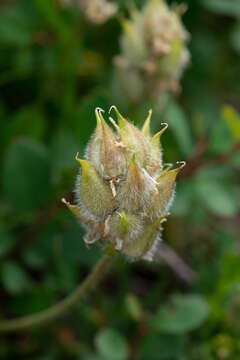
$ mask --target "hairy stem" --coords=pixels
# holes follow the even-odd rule
[[[76,288],[74,292],[64,299],[55,305],[47,309],[35,314],[14,319],[6,320],[0,320],[0,332],[12,332],[24,329],[33,326],[45,324],[45,323],[55,319],[65,313],[81,300],[85,296],[89,293],[89,292],[98,282],[109,266],[112,262],[114,258],[104,255],[96,265],[92,271],[82,283]]]

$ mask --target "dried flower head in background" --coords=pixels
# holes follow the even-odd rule
[[[181,163],[179,167],[175,169],[164,168],[162,162],[160,138],[168,126],[164,123],[162,129],[155,135],[151,137],[150,128],[151,110],[141,131],[123,117],[114,105],[110,110],[114,110],[118,119],[118,124],[111,117],[110,119],[116,131],[111,128],[105,121],[100,108],[96,109],[97,126],[86,152],[86,159],[75,158],[81,164],[81,170],[77,181],[75,190],[77,198],[77,205],[72,205],[63,200],[69,208],[86,227],[87,231],[84,241],[88,245],[97,241],[109,250],[118,251],[133,259],[145,259],[152,260],[160,238],[161,225],[166,219],[168,210],[173,198],[176,176],[185,163]]]
[[[116,72],[120,86],[126,90],[129,96],[138,101],[143,96],[149,95],[162,103],[168,92],[178,92],[180,89],[179,81],[185,68],[189,62],[190,56],[186,44],[189,36],[181,22],[180,15],[182,7],[176,7],[170,10],[164,0],[149,0],[141,11],[135,8],[131,10],[130,19],[122,19],[123,33],[121,39],[121,54],[115,58]]]
[[[89,0],[85,2],[85,14],[88,19],[92,22],[97,24],[101,24],[105,23],[105,22],[116,14],[118,8],[116,4],[111,3],[105,0],[93,0],[89,1]]]
[[[60,0],[63,6],[67,6],[74,5],[78,6],[83,9],[84,13],[84,14],[89,21],[96,24],[102,24],[106,22],[108,20],[115,15],[118,9],[117,5],[106,0]]]

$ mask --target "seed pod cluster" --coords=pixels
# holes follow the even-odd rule
[[[151,136],[150,126],[151,110],[141,131],[121,115],[116,107],[112,106],[110,111],[115,111],[118,120],[117,124],[111,117],[112,127],[107,124],[103,116],[103,111],[99,107],[95,110],[97,122],[96,128],[87,148],[85,159],[76,158],[80,165],[80,170],[75,189],[77,205],[72,205],[64,200],[67,206],[73,213],[85,226],[87,231],[84,241],[88,246],[97,241],[105,248],[122,253],[132,259],[145,259],[152,260],[155,250],[160,239],[161,224],[165,221],[173,198],[174,193],[176,176],[185,163],[181,163],[177,169],[164,168],[162,162],[160,138],[167,128],[167,124],[162,124],[163,128],[155,135]]]
[[[183,72],[189,62],[190,57],[189,52],[186,46],[189,36],[181,21],[181,12],[183,12],[183,6],[169,8],[164,0],[148,0],[142,10],[134,8],[130,11],[130,19],[121,19],[123,31],[121,38],[121,53],[115,59],[117,82],[120,88],[125,90],[129,97],[136,101],[143,97],[150,96],[155,99],[157,103],[164,103],[169,92],[177,93],[180,89],[179,82]]]
[[[83,10],[83,13],[85,16],[91,23],[99,25],[104,23],[114,16],[115,16],[118,10],[118,6],[114,3],[107,0],[59,0],[63,7],[64,6],[76,6]]]

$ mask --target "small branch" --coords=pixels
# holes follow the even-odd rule
[[[162,259],[175,273],[175,274],[188,284],[191,285],[194,281],[196,278],[196,273],[180,258],[178,254],[166,244],[162,242],[161,242],[158,247],[158,248],[157,252],[155,256],[156,260]]]
[[[188,161],[188,166],[187,166],[182,170],[180,174],[181,178],[191,178],[204,164],[204,156],[206,153],[208,144],[206,140],[207,139],[201,138],[196,144],[194,152],[192,156]]]
[[[235,142],[231,149],[227,152],[226,153],[218,154],[217,155],[210,158],[206,161],[207,160],[203,158],[206,154],[207,148],[207,143],[206,139],[200,139],[198,143],[196,144],[196,148],[194,152],[193,157],[188,160],[189,164],[180,174],[181,179],[186,179],[191,178],[203,167],[207,165],[216,165],[227,164],[231,158],[234,154],[235,153],[240,150],[240,141]]]
[[[38,325],[42,325],[50,321],[55,319],[71,309],[75,305],[85,296],[89,293],[89,292],[99,281],[102,275],[104,274],[108,267],[112,262],[114,258],[104,255],[96,265],[91,272],[87,277],[76,289],[73,293],[61,301],[57,304],[36,314],[31,315],[22,317],[16,319],[4,320],[2,321],[0,318],[0,332],[13,332],[24,329],[29,327]]]
[[[221,154],[214,157],[215,158],[210,159],[210,164],[223,164],[228,163],[228,162],[235,153],[240,150],[240,141],[237,141],[232,147],[230,151],[229,152],[225,154]]]

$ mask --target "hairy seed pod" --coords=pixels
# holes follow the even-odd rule
[[[181,21],[181,14],[183,7],[179,6],[169,8],[165,0],[148,0],[140,11],[133,6],[130,11],[130,18],[123,18],[121,21],[123,31],[120,44],[121,52],[114,60],[115,66],[116,84],[134,101],[139,101],[143,98],[149,97],[157,103],[159,107],[164,105],[169,93],[178,93],[180,90],[180,80],[183,73],[190,60],[190,55],[186,45],[189,38],[189,34],[185,29]]]
[[[118,8],[118,6],[112,2],[110,2],[106,0],[59,0],[61,5],[64,7],[73,6],[79,7],[83,12],[83,13],[88,21],[89,20],[91,23],[99,25],[103,24],[111,18],[116,15]]]
[[[119,252],[131,259],[144,259],[151,260],[160,239],[161,224],[169,214],[167,212],[174,196],[176,176],[185,164],[182,161],[177,169],[163,169],[160,141],[161,136],[167,128],[167,124],[155,135],[151,137],[150,125],[151,115],[150,111],[141,131],[121,115],[116,107],[112,106],[110,110],[114,110],[118,119],[118,124],[110,118],[115,128],[115,132],[105,121],[102,114],[103,110],[97,108],[95,112],[97,121],[97,126],[88,146],[85,159],[76,158],[80,165],[80,170],[75,189],[77,205],[72,205],[63,200],[72,213],[86,226],[87,233],[84,239],[87,245],[97,241],[103,246]]]

